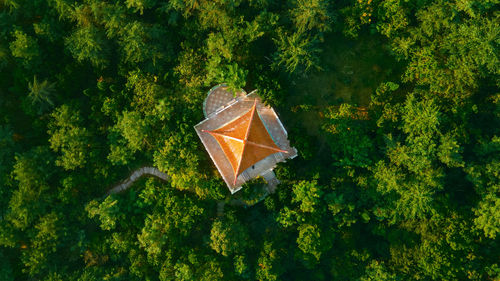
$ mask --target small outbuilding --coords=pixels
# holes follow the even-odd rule
[[[290,146],[287,136],[287,132],[272,107],[264,105],[255,90],[247,95],[243,90],[235,95],[228,89],[226,85],[222,84],[214,87],[209,91],[204,103],[203,108],[206,119],[195,126],[196,131],[214,163],[227,185],[232,194],[238,191],[245,182],[261,175],[267,180],[270,186],[278,183],[272,171],[277,163],[293,158],[297,156],[297,150]]]

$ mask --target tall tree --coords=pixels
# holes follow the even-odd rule
[[[50,147],[56,152],[61,152],[62,155],[56,160],[56,164],[68,170],[72,170],[83,167],[89,157],[91,142],[90,134],[86,128],[81,126],[83,119],[81,116],[79,111],[67,105],[62,105],[51,114],[52,119],[48,126],[49,128],[48,133],[50,136]]]
[[[55,83],[51,83],[46,80],[40,83],[34,75],[33,82],[29,82],[28,87],[29,90],[28,97],[31,102],[32,106],[37,107],[37,114],[41,114],[52,108],[54,105],[53,99],[55,88]]]
[[[320,50],[317,46],[317,39],[297,32],[290,34],[280,31],[278,33],[278,38],[274,40],[279,50],[274,54],[275,62],[275,67],[283,66],[288,73],[305,72],[311,69],[320,69],[319,65],[318,56]]]

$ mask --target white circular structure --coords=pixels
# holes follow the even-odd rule
[[[219,84],[210,89],[205,100],[203,104],[203,112],[205,117],[207,117],[215,112],[220,109],[228,105],[231,101],[235,99],[235,96],[228,88],[226,84]],[[246,95],[245,91],[241,90],[236,96]]]

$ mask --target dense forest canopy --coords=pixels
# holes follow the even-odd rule
[[[500,0],[288,0],[0,0],[0,280],[455,280],[499,280],[500,274]],[[275,168],[281,182],[276,192],[250,208],[228,203],[220,213],[217,205],[235,199],[254,203],[262,179],[247,185],[235,196],[231,196],[192,127],[203,119],[202,104],[208,89],[224,81],[232,89],[258,90],[261,97],[279,113],[300,156]],[[106,196],[109,189],[140,167],[153,165],[170,176],[170,181],[144,176],[125,192]]]

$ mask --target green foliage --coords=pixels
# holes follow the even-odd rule
[[[159,113],[156,109],[158,105],[159,101],[167,95],[167,90],[158,83],[157,82],[158,77],[156,76],[144,74],[139,71],[132,71],[128,73],[126,86],[133,94],[131,105],[138,111],[146,115],[153,115]],[[173,110],[171,108],[167,108],[168,112]]]
[[[293,3],[293,8],[291,11],[291,17],[295,24],[299,32],[303,32],[312,30],[317,29],[322,32],[330,30],[331,20],[332,22],[332,17],[329,10],[330,9],[329,4],[330,2],[322,0],[294,0]]]
[[[313,255],[319,261],[321,254],[321,250],[322,246],[320,242],[321,236],[320,231],[319,233],[318,228],[313,225],[302,224],[304,225],[299,226],[298,231],[299,229],[299,235],[297,239],[297,244],[300,250],[302,250],[304,253]]]
[[[439,124],[439,108],[437,107],[432,99],[427,100],[417,101],[416,95],[410,95],[407,99],[404,109],[404,112],[402,117],[404,125],[403,126],[403,132],[408,135],[408,140],[411,140],[412,144],[416,144],[418,142],[424,142],[427,141],[419,137],[421,136],[428,139],[436,131]]]
[[[179,82],[189,88],[195,88],[200,87],[204,84],[203,65],[203,60],[201,54],[197,53],[192,49],[183,50],[180,54],[178,58],[179,62],[175,69],[175,73],[179,76]]]
[[[141,16],[143,13],[144,9],[148,9],[152,7],[156,4],[156,0],[127,0],[126,2],[127,8],[132,8],[136,11],[134,12],[140,12]]]
[[[236,255],[234,259],[234,263],[235,271],[238,275],[242,277],[242,278],[249,279],[250,275],[250,268],[248,264],[248,259],[245,259],[245,257],[240,255]]]
[[[420,22],[419,31],[411,33],[411,43],[420,45],[413,49],[405,76],[407,81],[415,81],[417,85],[428,85],[431,91],[450,98],[470,95],[470,89],[476,89],[478,86],[477,82],[479,77],[483,77],[489,73],[493,74],[498,71],[499,59],[494,53],[494,46],[498,40],[497,26],[492,18],[473,19],[466,17],[456,23],[452,20],[455,9],[451,3],[444,1],[437,1],[424,9],[418,10],[417,17]],[[428,40],[429,37],[437,36],[442,44],[433,44],[434,40]],[[458,9],[464,7],[459,4]]]
[[[276,67],[283,66],[288,73],[302,72],[306,72],[311,69],[320,69],[319,65],[318,54],[321,50],[316,47],[317,43],[317,38],[312,38],[297,32],[292,34],[288,34],[283,32],[278,32],[278,38],[274,40],[278,48],[278,52],[274,55],[275,61],[274,66]]]
[[[399,31],[403,30],[409,25],[409,20],[406,14],[404,7],[404,3],[400,1],[386,1],[380,6],[381,14],[380,16],[381,22],[376,26],[380,33],[388,37],[391,37]],[[397,38],[397,40],[404,45],[408,44],[407,39],[401,38]],[[407,52],[408,47],[401,46],[405,56]]]
[[[229,65],[224,69],[222,69],[218,79],[221,83],[225,81],[230,90],[236,93],[245,87],[247,78],[248,71],[245,70],[240,68],[237,64],[231,64],[233,65]]]
[[[121,144],[111,144],[110,147],[110,151],[107,158],[113,165],[125,165],[129,163],[130,163],[130,161],[134,159],[134,151],[129,148],[128,146]]]
[[[356,1],[356,2],[341,9],[340,11],[343,15],[342,33],[349,37],[355,38],[359,35],[361,28],[365,25],[371,24],[372,20],[372,14],[374,11],[374,7],[377,2],[373,3],[369,0]],[[392,6],[396,3],[401,2],[397,0],[395,1],[383,1],[381,5],[382,6],[385,4]]]
[[[105,68],[109,63],[109,58],[110,47],[102,31],[92,25],[75,30],[70,36],[65,39],[65,43],[66,47],[75,59],[79,62],[88,62],[93,66],[97,68]]]
[[[372,163],[371,156],[373,152],[373,144],[367,133],[366,121],[361,120],[366,118],[362,109],[354,107],[348,104],[341,104],[340,107],[335,107],[329,108],[325,115],[328,121],[323,126],[324,130],[329,133],[330,141],[333,154],[339,166],[343,166],[366,167]]]
[[[4,251],[0,251],[0,259],[4,261],[0,266],[0,277],[2,280],[9,281],[13,281],[14,279],[12,267],[10,263],[3,252]]]
[[[316,181],[309,182],[302,181],[293,186],[293,192],[294,196],[291,202],[296,202],[300,203],[300,210],[303,212],[313,212],[318,205],[320,204],[320,200],[324,193],[321,191],[321,187],[318,186]]]
[[[364,276],[359,279],[362,281],[373,281],[377,280],[384,281],[399,280],[397,279],[395,274],[388,272],[386,267],[385,267],[383,263],[374,260],[367,266],[366,271]]]
[[[485,236],[494,239],[500,231],[500,222],[499,224],[500,216],[500,198],[492,194],[488,195],[480,202],[478,207],[475,211],[477,217],[474,221],[476,227],[484,231]]]
[[[62,105],[51,114],[52,119],[48,126],[49,128],[48,134],[50,135],[49,141],[52,149],[56,152],[61,152],[62,154],[56,161],[57,165],[62,167],[67,170],[72,170],[83,167],[87,161],[88,157],[88,150],[91,145],[90,140],[90,135],[86,128],[81,127],[82,121],[83,121],[79,111],[67,105]]]
[[[9,169],[11,163],[11,159],[13,159],[13,150],[14,146],[13,133],[11,126],[0,126],[0,176]]]
[[[37,114],[41,114],[52,108],[54,106],[54,102],[52,100],[52,96],[54,95],[55,87],[55,83],[51,83],[46,80],[40,83],[34,75],[33,83],[29,82],[28,85],[29,92],[28,95],[28,99],[30,100],[33,107],[37,108]]]
[[[163,57],[166,53],[158,49],[157,45],[151,43],[157,40],[165,39],[166,35],[159,28],[154,26],[152,27],[137,21],[128,23],[121,31],[119,42],[122,49],[123,62],[133,64],[144,63],[142,62],[150,61],[154,66],[159,59]]]
[[[44,193],[48,188],[47,180],[51,173],[51,163],[52,157],[48,152],[46,147],[35,147],[32,151],[15,157],[12,174],[18,186],[13,192],[9,204],[9,212],[6,219],[16,228],[23,230],[27,228],[45,210],[46,206],[50,202],[45,198]]]
[[[0,280],[497,280],[500,276],[498,236],[500,232],[500,109],[498,0],[342,1],[312,0],[273,1],[147,0],[60,0],[38,1],[0,0]],[[279,113],[293,146],[299,149],[299,157],[275,167],[280,183],[275,192],[249,208],[241,204],[261,197],[260,186],[249,186],[231,196],[192,126],[203,120],[202,105],[208,89],[218,83],[226,83],[232,91],[257,89],[260,96]],[[106,195],[136,169],[153,165],[169,175],[167,181],[146,174],[118,194]]]
[[[93,200],[87,204],[85,208],[90,218],[93,218],[98,216],[101,223],[100,225],[101,229],[106,230],[111,230],[116,227],[117,215],[119,215],[119,208],[117,204],[119,202],[115,199],[114,201],[112,196],[108,196],[100,205],[97,201]]]
[[[2,44],[0,44],[0,70],[6,67],[8,64],[10,56],[9,53],[10,53],[7,47]]]
[[[280,253],[274,244],[270,241],[264,241],[264,243],[258,259],[257,278],[260,280],[266,280],[273,281],[278,280],[278,277],[283,273],[284,269],[280,263]]]
[[[213,250],[220,254],[224,256],[228,256],[233,254],[242,253],[247,246],[249,237],[245,226],[238,222],[232,214],[228,214],[222,219],[216,220],[212,225],[210,236],[210,245]]]
[[[12,34],[14,40],[10,44],[10,49],[13,56],[22,60],[24,65],[28,67],[31,64],[37,64],[40,56],[40,48],[37,40],[33,37],[27,34],[20,30],[15,30]]]
[[[475,216],[474,221],[475,227],[483,231],[485,236],[494,239],[500,231],[500,225],[498,219],[498,211],[500,199],[498,195],[500,178],[500,161],[496,156],[500,150],[500,137],[494,136],[490,141],[486,141],[479,143],[476,149],[476,153],[482,156],[482,160],[478,163],[470,164],[466,169],[469,179],[473,184],[481,198],[474,210]]]
[[[118,121],[116,128],[126,140],[129,148],[133,151],[139,150],[145,146],[146,142],[146,138],[148,130],[145,120],[141,118],[140,114],[136,112],[127,112],[125,111]]]
[[[57,215],[54,213],[50,213],[41,218],[39,223],[35,227],[37,232],[33,239],[33,241],[30,246],[29,250],[25,251],[21,259],[27,268],[29,275],[33,276],[44,271],[46,272],[50,263],[50,255],[55,252],[58,245],[59,234],[58,219]]]

